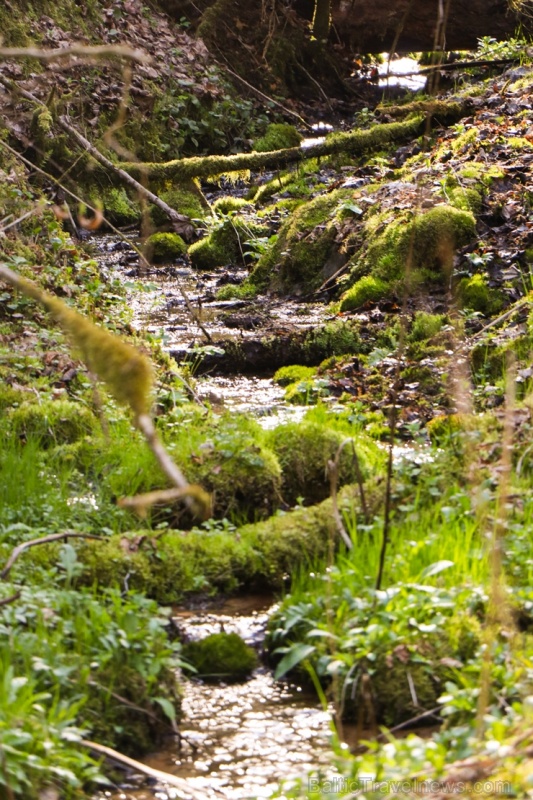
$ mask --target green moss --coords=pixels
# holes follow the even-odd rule
[[[326,556],[333,531],[332,503],[329,499],[317,505],[271,517],[264,521],[245,525],[230,533],[198,529],[186,533],[171,530],[158,535],[151,531],[137,530],[130,534],[115,535],[103,542],[82,541],[72,543],[84,568],[77,583],[90,586],[117,587],[122,590],[126,581],[131,591],[143,592],[162,604],[174,603],[199,590],[225,593],[244,588],[282,589],[286,574],[293,574],[299,567]],[[29,563],[48,568],[56,564],[59,556],[59,545],[46,545],[31,550],[25,558],[25,569]],[[339,491],[339,506],[350,514],[359,508],[359,492],[351,487],[345,487]],[[382,499],[382,487],[372,490],[367,486],[367,502],[372,512],[376,511]]]
[[[282,470],[282,492],[285,500],[292,505],[300,497],[309,502],[315,502],[325,499],[330,493],[329,481],[326,475],[327,462],[334,458],[341,443],[346,439],[346,434],[315,422],[290,423],[276,427],[268,436],[268,442],[278,457]],[[341,485],[355,480],[355,470],[353,456],[350,447],[345,447],[340,458],[339,483]],[[363,469],[367,465],[363,457]]]
[[[273,376],[273,381],[281,386],[287,386],[295,382],[311,378],[315,375],[315,371],[313,368],[299,365],[292,365],[279,368]]]
[[[459,210],[447,205],[438,205],[423,214],[417,216],[406,225],[405,220],[400,217],[386,227],[385,231],[370,244],[367,255],[367,262],[375,264],[373,271],[374,275],[385,280],[396,280],[402,283],[407,280],[408,284],[414,285],[424,279],[443,279],[446,271],[450,269],[453,253],[456,249],[470,243],[475,237],[475,219],[471,213]],[[411,266],[411,274],[406,273]]]
[[[140,219],[140,207],[130,199],[125,189],[112,187],[102,191],[100,195],[90,197],[91,205],[98,201],[103,203],[105,217],[114,225],[118,227],[132,225],[138,223]]]
[[[458,209],[471,212],[474,216],[478,216],[482,209],[484,193],[484,189],[482,185],[478,187],[468,187],[458,186],[451,190],[446,192],[446,195],[450,204]]]
[[[469,278],[464,278],[457,284],[457,296],[462,306],[482,313],[488,315],[494,314],[501,310],[503,303],[503,299],[501,293],[496,290],[489,287],[486,279],[482,274],[477,274]]]
[[[191,182],[191,189],[184,185],[172,185],[167,182],[162,185],[168,187],[160,189],[157,196],[177,212],[193,219],[202,220],[209,212],[209,207],[199,188]],[[168,223],[168,219],[164,211],[157,206],[150,206],[150,216],[155,226],[163,226]]]
[[[269,125],[264,135],[255,141],[253,149],[257,152],[266,152],[299,146],[303,138],[293,125],[273,123]]]
[[[192,265],[198,269],[207,270],[229,264],[244,263],[244,253],[246,242],[255,238],[268,236],[270,232],[268,227],[245,221],[235,216],[226,220],[212,231],[208,236],[190,246],[189,255]]]
[[[186,661],[193,666],[198,677],[213,679],[222,679],[226,681],[241,681],[248,677],[258,664],[257,655],[253,649],[247,645],[237,633],[222,633],[212,634],[201,640],[188,643],[183,647],[183,656]]]
[[[355,309],[359,308],[368,302],[377,302],[387,295],[391,291],[388,285],[384,280],[377,279],[372,276],[365,276],[358,281],[355,285],[345,292],[342,296],[340,309],[343,311]]]
[[[299,286],[309,291],[322,282],[325,276],[323,269],[334,247],[334,243],[337,233],[332,216],[339,202],[351,196],[350,190],[340,189],[327,194],[319,196],[299,207],[282,226],[277,239],[272,248],[260,258],[250,277],[251,282],[259,286],[270,284],[271,288],[287,290]]]
[[[99,430],[98,420],[90,410],[80,404],[65,400],[47,401],[40,404],[26,402],[8,412],[6,418],[8,426],[14,435],[26,439],[31,437],[40,439],[42,447],[46,448],[61,444],[66,444],[74,442]]]
[[[237,299],[252,299],[256,297],[258,293],[258,288],[252,285],[246,280],[241,285],[228,284],[220,288],[216,294],[216,298],[220,300]]]
[[[431,708],[438,705],[437,700],[442,693],[442,686],[440,682],[433,679],[434,669],[428,664],[418,663],[410,659],[407,665],[402,659],[403,654],[399,648],[399,652],[380,656],[371,666],[369,683],[371,688],[372,696],[375,700],[376,704],[374,711],[375,716],[386,725],[392,726],[412,718],[418,714],[421,708]],[[412,685],[416,691],[416,703],[413,696]]]
[[[245,208],[252,208],[251,204],[245,199],[229,195],[220,197],[212,204],[212,210],[217,214],[222,214],[224,215]]]
[[[445,323],[446,319],[446,315],[436,315],[420,311],[415,313],[411,330],[409,334],[409,340],[412,342],[418,342],[427,340],[439,333]]]
[[[172,261],[187,254],[187,246],[184,241],[178,234],[172,233],[153,233],[146,241],[145,245],[147,257],[155,263],[163,263]]]

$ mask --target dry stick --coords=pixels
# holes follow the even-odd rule
[[[158,437],[153,421],[149,415],[145,414],[139,414],[135,421],[137,426],[141,431],[161,468],[170,481],[182,492],[186,504],[189,508],[194,510],[197,506],[204,504],[204,514],[207,510],[207,496],[200,487],[191,485],[186,479],[180,470],[162,444]]]
[[[148,766],[121,753],[109,747],[87,740],[81,740],[81,744],[91,750],[112,760],[124,765],[157,781],[179,789],[195,800],[205,800],[205,792],[194,789],[187,781],[176,776]],[[221,796],[219,792],[211,788],[210,791],[214,791]]]
[[[21,590],[18,590],[16,593],[1,600],[0,601],[0,607],[5,606],[19,599],[21,595]]]
[[[13,47],[0,48],[0,55],[7,59],[34,58],[46,62],[70,56],[79,56],[93,58],[112,58],[125,59],[144,64],[149,64],[153,60],[149,54],[141,50],[132,48],[126,45],[111,45],[89,46],[81,44],[75,44],[68,47],[46,50],[30,47],[19,48]]]
[[[90,205],[79,196],[67,188],[61,181],[34,164],[19,153],[5,142],[0,139],[0,146],[5,148],[13,155],[33,170],[41,174],[51,181],[76,201],[84,205],[91,211],[96,214],[98,210]],[[150,267],[149,263],[139,248],[104,216],[103,220],[108,227],[134,250],[146,267]]]
[[[480,682],[480,689],[477,712],[477,731],[480,739],[483,735],[485,724],[485,716],[488,709],[491,680],[492,646],[502,629],[512,633],[513,622],[503,584],[503,558],[504,540],[507,524],[511,474],[512,470],[512,456],[514,429],[514,413],[516,401],[516,365],[513,354],[508,353],[507,366],[504,421],[497,496],[498,503],[496,517],[493,523],[490,546],[490,588],[485,637],[485,647]]]
[[[177,232],[181,233],[186,238],[190,238],[194,231],[194,227],[191,222],[189,217],[178,213],[160,198],[145,187],[138,181],[108,159],[80,133],[70,124],[66,116],[61,116],[57,119],[61,127],[101,164],[116,174],[121,180],[162,210],[170,219],[176,227]]]
[[[4,568],[0,573],[0,579],[5,579],[8,575],[11,569],[22,553],[26,550],[35,546],[65,539],[72,538],[83,538],[104,541],[103,537],[95,535],[68,531],[49,535],[24,542],[14,548]]]

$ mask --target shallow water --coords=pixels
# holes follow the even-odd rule
[[[149,766],[179,776],[208,800],[222,797],[233,800],[255,797],[268,797],[278,786],[279,778],[296,778],[321,765],[327,766],[331,758],[330,741],[330,715],[321,708],[315,696],[285,682],[275,682],[271,670],[261,666],[247,682],[235,684],[216,684],[193,680],[185,681],[183,703],[184,721],[179,725],[184,741],[181,747],[176,739],[170,740],[164,749],[142,760]],[[250,645],[260,649],[273,599],[253,596],[246,598],[234,598],[213,611],[193,612],[182,610],[176,612],[173,621],[183,636],[190,639],[201,638],[221,630],[239,633]],[[127,776],[117,792],[101,792],[94,800],[161,800],[181,796],[176,790],[154,785],[134,776]]]

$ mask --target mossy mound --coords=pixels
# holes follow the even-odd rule
[[[124,188],[109,187],[98,194],[91,194],[90,199],[91,204],[103,206],[104,215],[106,219],[115,226],[122,227],[137,224],[140,220],[141,214],[139,205],[131,200]]]
[[[265,237],[270,234],[270,228],[252,222],[248,222],[236,217],[226,220],[206,237],[190,246],[189,255],[193,266],[201,270],[207,270],[230,264],[245,264],[245,257],[246,243],[254,238]]]
[[[281,386],[287,386],[295,382],[312,378],[316,372],[313,368],[299,365],[290,365],[277,370],[273,377],[274,382]]]
[[[265,152],[299,146],[303,137],[292,124],[275,123],[269,125],[266,130],[265,134],[254,142],[254,150],[258,152]]]
[[[126,580],[130,591],[143,592],[163,605],[180,601],[188,594],[203,591],[227,593],[246,588],[251,590],[264,589],[281,590],[287,576],[302,566],[326,556],[333,531],[333,516],[331,499],[326,499],[323,503],[272,517],[260,522],[247,524],[232,532],[219,531],[213,524],[187,532],[172,530],[157,534],[152,531],[136,530],[130,534],[118,534],[98,542],[86,541],[72,542],[84,570],[75,581],[81,585],[123,588]],[[48,568],[56,564],[59,556],[59,545],[52,544],[32,549],[25,557],[25,570],[29,563]],[[338,505],[352,515],[360,508],[359,492],[348,485],[339,491]],[[367,485],[367,503],[372,513],[382,504],[382,488],[373,489]],[[14,566],[14,577],[21,566]]]
[[[460,303],[463,307],[468,308],[481,313],[487,316],[494,314],[501,310],[503,306],[503,299],[502,294],[498,291],[489,287],[485,276],[480,274],[476,274],[469,278],[464,278],[460,280],[457,286],[457,296]]]
[[[432,314],[420,311],[415,313],[410,332],[408,338],[410,342],[419,342],[426,341],[437,335],[441,330],[446,321],[446,316],[439,314]]]
[[[229,195],[220,197],[212,204],[212,211],[218,215],[226,215],[232,212],[239,211],[240,209],[247,208],[251,209],[252,205],[245,199]]]
[[[325,499],[330,493],[330,483],[326,473],[328,461],[335,459],[338,449],[347,436],[341,432],[315,422],[303,422],[301,423],[290,423],[276,427],[268,436],[268,442],[277,456],[282,470],[282,491],[285,501],[293,505],[301,497],[307,502],[315,503]],[[356,469],[351,446],[346,446],[342,452],[339,464],[339,486],[356,480]],[[361,453],[359,445],[356,441],[355,446],[364,473],[368,474],[368,446],[364,447],[366,453]]]
[[[182,238],[178,234],[172,233],[153,233],[146,241],[145,245],[147,258],[155,263],[164,263],[172,261],[187,254],[187,246]]]
[[[97,418],[89,409],[80,404],[66,400],[46,401],[40,404],[27,402],[22,403],[18,408],[14,408],[6,414],[7,424],[12,434],[24,439],[33,438],[39,439],[42,447],[46,449],[57,445],[72,443],[84,437],[97,433],[100,428]]]
[[[353,286],[343,294],[341,301],[340,310],[345,311],[359,308],[369,302],[377,302],[386,296],[390,291],[389,285],[384,281],[369,275],[363,277]]]
[[[256,652],[244,642],[238,634],[221,632],[216,634],[212,634],[201,640],[188,643],[183,647],[183,658],[194,667],[197,676],[205,679],[231,681],[240,681],[246,679],[257,666],[258,660]]]
[[[318,286],[325,278],[324,268],[333,250],[337,231],[334,222],[333,215],[338,203],[352,195],[349,190],[339,189],[328,194],[317,197],[298,208],[282,226],[277,239],[272,248],[260,258],[250,277],[252,283],[259,286],[269,285],[273,290],[287,290],[297,287],[305,288],[307,292]]]
[[[400,214],[391,222],[379,215],[366,226],[366,232],[370,239],[366,254],[364,258],[366,266],[375,278],[385,281],[395,288],[405,287],[412,289],[424,282],[443,281],[450,271],[455,250],[472,242],[476,235],[474,216],[469,212],[460,210],[448,205],[438,205],[426,212],[410,219]]]
[[[202,220],[209,212],[209,207],[199,188],[188,188],[185,186],[169,186],[160,191],[157,196],[177,212],[191,218],[193,220]],[[168,224],[168,219],[165,213],[157,206],[150,206],[150,214],[153,224],[158,227]]]

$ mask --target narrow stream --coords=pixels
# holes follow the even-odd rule
[[[241,683],[205,683],[199,680],[184,681],[183,720],[180,730],[184,740],[182,744],[173,738],[157,753],[142,760],[149,766],[180,777],[209,800],[224,798],[231,800],[268,797],[278,786],[280,779],[302,776],[321,765],[326,768],[330,761],[330,715],[321,708],[315,696],[285,682],[276,682],[270,669],[260,666],[248,681]],[[173,620],[182,635],[189,639],[198,639],[221,630],[238,633],[247,643],[260,651],[272,602],[271,598],[250,596],[230,599],[215,609],[199,612],[178,610]],[[94,800],[165,800],[181,797],[177,790],[154,784],[138,776],[127,774],[117,792],[101,792]]]
[[[165,748],[143,760],[147,765],[184,779],[208,800],[224,797],[230,800],[268,797],[279,785],[279,780],[299,777],[320,766],[327,767],[331,762],[331,717],[318,703],[316,696],[286,682],[276,682],[270,669],[261,665],[247,682],[234,684],[206,683],[199,680],[183,680],[183,721],[180,726],[183,742],[172,737]],[[218,270],[199,275],[184,264],[156,270],[138,280],[136,270],[137,258],[131,249],[116,237],[104,236],[98,242],[99,260],[105,273],[119,278],[127,290],[133,314],[133,326],[159,338],[165,350],[185,356],[206,343],[201,327],[193,320],[181,290],[185,291],[196,312],[214,340],[235,336],[253,336],[254,323],[245,330],[232,323],[231,313],[247,305],[242,301],[216,301],[216,289],[225,282],[239,282],[246,274],[241,270]],[[284,391],[269,379],[255,376],[203,376],[196,379],[196,392],[213,406],[254,413],[266,428],[303,415],[305,408],[288,405],[284,400]],[[237,633],[260,653],[273,598],[249,597],[229,600],[214,610],[198,612],[177,610],[173,621],[184,639],[201,638],[221,630]],[[94,800],[166,800],[183,797],[177,790],[166,788],[133,773],[126,775],[117,790],[100,792]],[[281,327],[286,321],[308,330],[325,319],[323,304],[293,304],[286,301],[268,309],[270,314]],[[316,126],[316,140],[309,140],[304,146],[319,140],[331,126]],[[391,63],[391,71],[409,71],[413,64]]]

